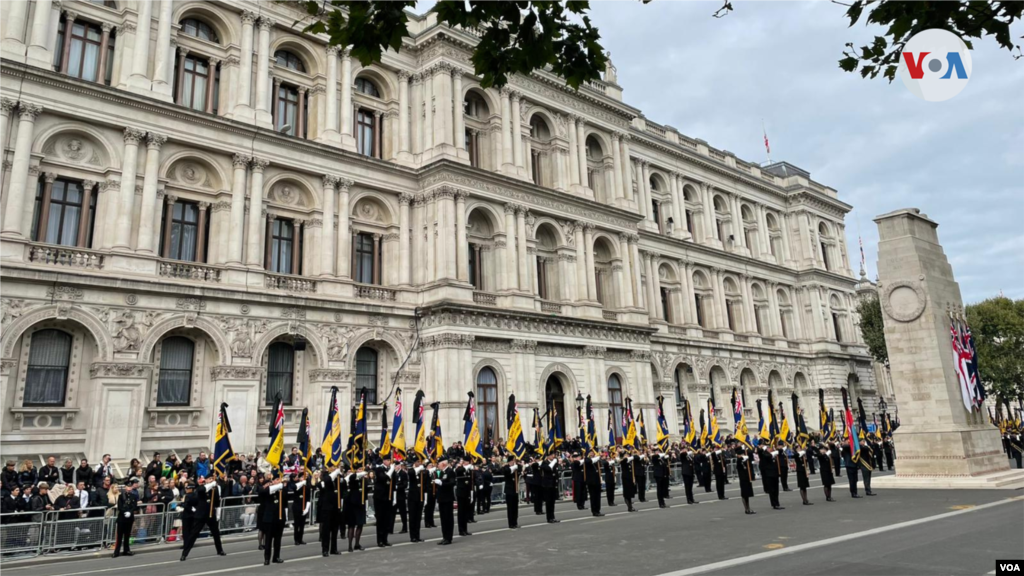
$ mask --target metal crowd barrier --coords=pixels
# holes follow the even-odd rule
[[[0,551],[4,556],[11,555],[38,556],[43,553],[44,531],[44,513],[38,512],[15,512],[17,513],[0,514]]]
[[[45,514],[43,523],[46,528],[46,536],[43,546],[44,552],[100,547],[104,545],[104,536],[107,520],[104,516],[106,507],[93,507],[84,509],[49,511]],[[75,517],[61,517],[71,515]]]

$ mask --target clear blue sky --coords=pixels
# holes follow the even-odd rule
[[[1024,299],[1024,60],[1016,61],[989,39],[975,44],[971,83],[954,99],[939,103],[924,102],[911,95],[898,79],[891,84],[885,79],[866,80],[837,68],[846,41],[861,46],[883,30],[859,25],[849,29],[844,6],[830,2],[736,2],[734,12],[719,20],[710,16],[722,2],[656,0],[648,4],[630,1],[592,2],[592,17],[615,64],[628,103],[641,109],[648,118],[729,151],[748,161],[764,162],[762,119],[767,129],[774,161],[785,160],[809,171],[814,179],[837,190],[841,199],[855,207],[846,220],[852,268],[858,271],[858,235],[863,237],[869,278],[874,279],[878,239],[873,217],[903,207],[917,207],[939,223],[939,236],[967,304],[999,294]],[[432,2],[420,2],[418,11],[427,10]],[[1013,38],[1022,34],[1019,24]]]

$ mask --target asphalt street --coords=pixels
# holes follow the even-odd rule
[[[438,547],[439,529],[425,530],[426,543],[410,544],[404,534],[391,536],[392,547],[322,558],[314,530],[307,532],[308,546],[292,547],[290,531],[286,532],[282,564],[264,567],[254,539],[238,539],[225,545],[228,556],[216,557],[212,546],[197,547],[187,562],[179,562],[180,550],[174,545],[130,558],[110,559],[109,554],[81,557],[73,561],[35,565],[4,563],[3,573],[20,576],[136,576],[204,576],[208,574],[398,574],[624,574],[685,576],[689,574],[962,574],[981,575],[993,571],[996,559],[1024,558],[1024,495],[1011,491],[891,490],[872,498],[851,499],[844,484],[835,486],[836,503],[826,503],[821,488],[811,489],[812,506],[801,506],[798,491],[782,493],[783,511],[773,511],[762,494],[752,500],[756,515],[744,515],[736,484],[729,485],[728,501],[717,501],[712,494],[698,492],[699,505],[686,505],[680,489],[674,489],[670,509],[659,509],[651,491],[638,513],[627,513],[620,497],[617,507],[602,509],[608,515],[597,519],[566,501],[558,505],[559,524],[549,525],[528,506],[521,506],[520,530],[508,531],[503,509],[482,516],[470,527],[473,537],[457,538],[452,546]],[[368,526],[362,544],[374,544],[373,528]]]

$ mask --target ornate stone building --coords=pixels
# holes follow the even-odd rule
[[[856,281],[849,268],[843,221],[851,207],[804,171],[784,162],[762,168],[649,119],[625,102],[613,68],[577,93],[547,71],[514,78],[504,89],[481,89],[468,58],[477,33],[439,26],[433,15],[413,16],[403,48],[368,68],[294,24],[302,15],[291,5],[273,2],[19,0],[3,3],[2,78],[2,429],[5,455],[54,453],[125,458],[152,451],[209,447],[218,404],[227,402],[237,450],[263,448],[271,400],[280,392],[287,403],[289,439],[305,406],[319,435],[332,386],[340,389],[345,431],[355,392],[366,386],[374,404],[401,392],[408,412],[417,389],[439,404],[448,441],[460,436],[467,390],[476,390],[484,432],[504,438],[507,396],[514,392],[526,417],[551,394],[573,430],[576,397],[592,395],[601,428],[629,397],[652,426],[659,394],[672,409],[688,397],[696,412],[713,395],[723,430],[732,428],[729,393],[741,389],[751,420],[755,398],[800,394],[811,415],[819,386],[837,403],[839,387],[849,384],[873,406],[876,397],[872,365],[853,318]],[[379,426],[380,410],[370,410],[370,427]],[[667,419],[675,433],[678,414],[670,408]]]

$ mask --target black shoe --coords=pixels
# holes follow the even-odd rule
[[[130,557],[135,555],[133,552],[127,551],[122,554],[125,556],[126,556]]]
[[[469,520],[468,523],[474,523],[478,522],[474,519],[475,520]]]
[[[787,488],[786,488],[782,490],[785,492],[790,492],[794,490]]]
[[[182,555],[179,560],[183,562],[186,561],[186,555]]]
[[[634,508],[630,508],[629,507],[628,512],[632,513],[633,512],[637,512],[638,510]]]
[[[854,494],[853,496],[852,494],[852,498],[859,499],[857,498],[862,498],[862,496]]]
[[[813,503],[811,502],[803,502],[803,505],[813,505]]]
[[[384,548],[385,546],[384,544],[380,543],[378,543],[378,547],[380,548]]]
[[[324,557],[329,557],[330,554],[327,552],[323,552],[322,555]]]
[[[548,523],[552,524],[556,523],[560,523],[560,520],[556,519],[552,520],[549,520]]]
[[[222,550],[220,551],[218,551],[217,554],[219,556],[225,556],[228,554]]]
[[[660,504],[662,505],[659,505],[659,508],[663,509],[668,508],[668,506],[664,504]]]
[[[392,545],[392,544],[388,542],[384,542],[383,545],[386,547],[391,547]]]
[[[721,497],[720,500],[729,500],[729,497]]]
[[[773,506],[773,509],[776,510],[784,510],[785,508],[781,506]]]
[[[756,512],[751,510],[747,510],[746,512],[745,510],[745,514],[751,515],[756,514]]]
[[[404,534],[408,533],[408,531],[407,529],[403,529],[398,533],[400,534]]]
[[[265,546],[261,544],[258,546],[258,550],[263,551],[265,548]]]
[[[112,558],[118,558],[120,555],[120,553],[114,553],[112,556]]]
[[[825,500],[828,502],[836,502],[836,500],[835,499],[830,497]]]
[[[873,492],[866,492],[867,496],[877,496],[877,494]]]
[[[340,555],[341,553],[339,551],[335,550],[331,551],[330,550],[330,555]],[[350,547],[349,552],[353,551],[352,550]]]
[[[269,560],[265,560],[264,563],[265,566],[267,566],[271,563],[270,562]]]
[[[448,540],[444,540],[440,542],[439,541],[438,545],[450,545],[451,543],[452,542]]]
[[[283,559],[277,558],[272,560],[273,563],[284,563]]]
[[[357,544],[354,548],[355,551],[360,551],[365,549],[361,546],[361,545]]]
[[[596,513],[592,515],[595,517],[603,517],[606,515],[602,513]]]

